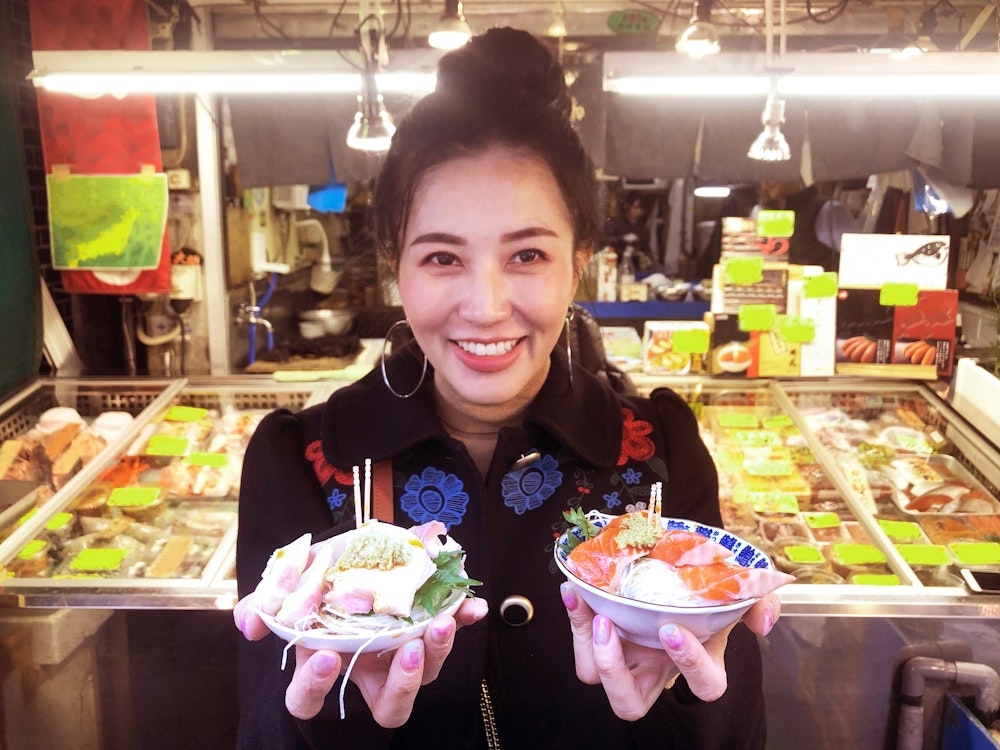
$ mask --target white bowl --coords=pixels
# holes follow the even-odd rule
[[[273,616],[257,611],[271,631],[283,639],[293,644],[316,650],[323,649],[352,654],[360,651],[364,653],[389,651],[394,650],[410,639],[422,636],[432,618],[427,619],[396,629],[384,631],[376,635],[372,633],[343,635],[337,635],[321,629],[299,630],[280,624]],[[439,613],[454,615],[466,597],[463,591],[455,591]]]
[[[571,572],[566,565],[566,534],[571,533],[583,540],[575,527],[560,537],[555,546],[554,555],[556,564],[570,582],[575,585],[583,599],[595,613],[606,616],[614,623],[621,638],[648,647],[662,649],[657,631],[664,625],[672,623],[687,628],[702,642],[739,619],[758,599],[744,599],[720,605],[700,606],[672,606],[652,604],[615,595],[587,583]],[[773,563],[765,553],[750,543],[725,530],[684,519],[660,518],[664,528],[685,530],[698,533],[732,550],[733,555],[727,560],[747,567],[774,568]],[[587,517],[596,525],[602,527],[616,516],[592,512]]]
[[[316,323],[321,325],[324,333],[328,335],[340,335],[348,331],[355,314],[346,310],[322,309],[314,309],[301,312],[299,316],[301,322]]]

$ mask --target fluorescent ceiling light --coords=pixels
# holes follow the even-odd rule
[[[771,85],[771,78],[765,75],[755,76],[713,76],[709,75],[665,76],[627,76],[619,78],[605,78],[604,91],[633,95],[683,97],[713,97],[760,96],[767,93]]]
[[[696,61],[672,52],[610,52],[605,55],[604,90],[629,95],[680,97],[713,97],[760,96],[768,93],[772,80],[777,80],[777,94],[783,98],[893,97],[898,98],[1000,98],[1000,56],[993,52],[935,52],[902,59],[887,55],[872,55],[861,53],[787,53],[781,57],[781,70],[769,68],[764,53],[724,53]]]
[[[140,93],[255,93],[266,94],[289,93],[357,93],[361,88],[361,74],[339,54],[320,51],[260,52],[223,51],[35,51],[34,70],[27,76],[38,87],[53,91],[90,95]],[[395,56],[399,72],[391,71],[378,74],[379,89],[385,91],[425,93],[433,90],[436,77],[433,72],[419,72],[420,67],[430,69],[436,59],[408,55],[402,51]],[[407,58],[412,60],[414,70],[407,70]]]
[[[704,185],[695,188],[693,192],[695,197],[714,199],[720,199],[728,197],[731,192],[731,188],[727,186],[722,186]]]

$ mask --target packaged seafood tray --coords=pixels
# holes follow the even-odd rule
[[[126,512],[116,515],[90,515],[77,511],[62,511],[47,522],[42,532],[29,542],[8,565],[10,585],[26,578],[58,580],[117,579],[200,579],[209,568],[217,569],[221,563],[211,564],[221,549],[229,549],[223,542],[234,526],[237,511],[235,502],[215,503],[210,509],[201,504],[179,504],[161,509],[153,515]]]
[[[126,438],[136,417],[169,387],[169,382],[148,381],[141,383],[129,381],[39,380],[0,406],[0,481],[10,480],[30,483],[39,489],[33,503],[42,505],[65,486],[88,464],[111,457]]]
[[[896,457],[883,470],[892,481],[894,499],[901,510],[908,514],[994,515],[1000,512],[1000,504],[980,481],[953,456],[945,454],[915,455]]]

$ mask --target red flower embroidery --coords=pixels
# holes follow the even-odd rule
[[[643,420],[636,420],[633,411],[627,408],[623,408],[623,432],[621,452],[617,463],[618,467],[624,465],[628,459],[644,461],[654,456],[655,448],[653,441],[645,436],[651,433],[653,428],[651,423]]]
[[[344,473],[336,470],[332,465],[327,462],[323,453],[320,440],[315,440],[307,445],[305,452],[306,459],[312,462],[316,476],[321,485],[325,485],[331,476]],[[348,477],[346,483],[351,484],[353,481],[352,477]],[[339,476],[337,478],[341,483],[345,483]]]

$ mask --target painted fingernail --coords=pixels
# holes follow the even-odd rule
[[[595,644],[600,645],[605,645],[609,642],[611,633],[611,624],[607,617],[599,615],[595,617],[593,624],[593,639]]]
[[[311,666],[314,675],[319,678],[325,678],[330,676],[336,668],[336,658],[331,654],[317,653],[311,661]]]
[[[245,610],[240,616],[239,628],[241,632],[245,638],[249,638],[247,625],[248,614]]]
[[[678,627],[674,624],[666,624],[660,628],[660,633],[661,641],[665,642],[668,647],[675,650],[680,648],[683,644],[683,640]]]
[[[772,608],[766,607],[764,613],[764,631],[763,635],[767,635],[772,629],[774,624],[774,614]]]
[[[413,640],[405,644],[402,648],[402,652],[401,663],[404,669],[411,671],[417,670],[420,666],[423,653],[423,643],[419,640]]]
[[[569,582],[565,582],[560,585],[560,591],[562,600],[567,610],[572,611],[576,609],[578,602],[575,589]]]
[[[432,629],[432,636],[437,643],[444,644],[451,638],[453,631],[453,626],[451,622],[443,624],[437,625]]]

